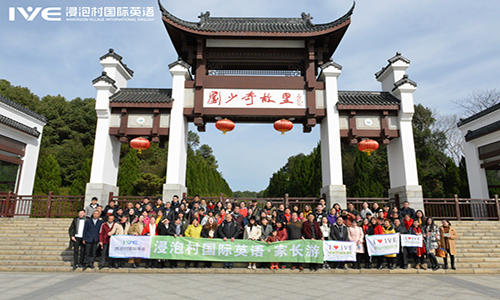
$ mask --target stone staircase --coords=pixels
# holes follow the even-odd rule
[[[68,249],[69,242],[68,231],[71,219],[13,218],[0,218],[0,272],[14,271],[19,272],[68,272],[72,272],[73,251]],[[490,221],[482,221],[478,222],[464,221],[460,222],[454,221],[452,223],[460,238],[456,241],[457,251],[456,264],[457,270],[441,270],[434,272],[430,270],[418,270],[411,268],[407,270],[398,269],[394,270],[364,270],[319,270],[318,273],[372,273],[376,274],[399,273],[416,273],[437,274],[441,273],[462,274],[496,274],[500,273],[500,222]],[[283,270],[270,270],[266,269],[248,270],[245,263],[236,264],[234,269],[228,270],[220,268],[221,263],[214,263],[214,269],[181,268],[177,269],[150,269],[140,268],[110,269],[94,270],[88,269],[84,272],[102,272],[125,273],[131,272],[152,273],[289,273],[295,273],[299,271]],[[442,258],[437,259],[442,263]],[[178,266],[184,266],[180,262]],[[310,271],[306,269],[305,274]],[[79,268],[77,272],[82,272]]]

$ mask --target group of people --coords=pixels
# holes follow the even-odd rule
[[[416,269],[427,269],[426,257],[430,262],[433,271],[440,268],[436,255],[437,251],[443,259],[443,268],[448,269],[448,255],[451,261],[451,268],[455,269],[455,261],[457,233],[448,220],[443,220],[441,226],[436,225],[432,217],[426,217],[422,211],[410,208],[408,202],[404,202],[400,209],[374,203],[370,209],[368,202],[363,203],[363,209],[358,212],[350,202],[344,210],[337,202],[328,210],[324,199],[320,199],[314,210],[308,204],[301,210],[299,206],[285,207],[284,203],[274,206],[269,200],[262,208],[254,198],[248,208],[243,201],[236,203],[228,201],[215,203],[195,196],[192,202],[174,196],[171,202],[163,203],[161,197],[153,202],[146,196],[141,203],[127,203],[125,208],[119,207],[113,199],[106,207],[99,206],[97,198],[93,198],[90,204],[75,217],[69,229],[69,234],[74,251],[74,270],[78,268],[94,268],[94,262],[100,251],[99,268],[104,268],[107,262],[109,268],[124,268],[126,259],[114,259],[109,257],[109,244],[111,235],[164,235],[176,237],[217,238],[232,242],[236,239],[254,240],[270,243],[288,240],[308,239],[323,240],[352,241],[356,243],[356,261],[352,263],[352,268],[360,269],[362,261],[367,269],[375,268],[404,269],[409,268],[409,258],[413,258]],[[388,255],[384,257],[368,255],[365,237],[369,235],[389,234],[392,233],[422,235],[422,247],[400,247],[399,254]],[[346,270],[346,262],[325,262],[321,264],[308,264],[311,270],[336,268]],[[146,260],[146,268],[166,268],[166,260]],[[267,263],[260,266],[275,269],[285,269],[285,264]],[[128,262],[132,268],[137,268],[141,260],[136,258],[129,258]],[[293,263],[291,269],[304,270],[303,264]],[[169,260],[170,268],[178,268],[177,260]],[[256,263],[249,262],[248,268],[253,269],[257,268]],[[224,268],[232,268],[234,263],[226,262]],[[186,261],[184,267],[189,268],[192,262]],[[204,267],[212,267],[211,262],[205,262]],[[193,262],[194,267],[198,267],[198,262]]]

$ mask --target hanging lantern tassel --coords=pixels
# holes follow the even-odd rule
[[[142,150],[146,150],[150,148],[151,144],[149,140],[145,138],[141,137],[137,137],[139,138],[134,138],[134,139],[130,141],[130,147],[139,151],[138,152],[140,155],[142,152]]]
[[[358,143],[358,149],[361,151],[366,153],[370,156],[372,151],[373,152],[375,151],[379,148],[379,144],[377,141],[369,139],[366,139]]]
[[[227,131],[228,132],[232,131],[235,127],[235,123],[232,121],[226,118],[224,119],[218,120],[215,125],[217,129],[223,132],[223,135],[225,135]]]
[[[281,132],[282,135],[285,135],[285,133],[293,129],[293,124],[291,121],[284,119],[280,119],[282,120],[277,120],[274,124],[274,129],[280,132]]]

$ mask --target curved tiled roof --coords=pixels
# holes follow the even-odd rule
[[[461,119],[460,122],[456,125],[459,127],[465,124],[473,121],[489,114],[495,111],[500,109],[500,103],[498,103],[484,110],[469,117],[465,119]]]
[[[145,88],[121,88],[117,93],[113,94],[110,98],[110,102],[115,103],[168,103],[174,100],[171,97],[172,93],[171,89]]]
[[[316,25],[312,23],[310,14],[302,13],[301,18],[244,18],[222,17],[210,17],[210,12],[203,13],[199,16],[200,22],[191,22],[183,20],[173,15],[164,8],[159,0],[160,10],[165,17],[177,24],[186,28],[203,32],[252,32],[275,33],[309,33],[327,30],[341,24],[350,19],[355,7],[355,2],[349,11],[342,17],[330,23],[320,24]]]
[[[37,138],[42,134],[38,131],[36,127],[31,128],[31,127],[25,125],[17,121],[7,117],[3,115],[0,115],[0,123],[4,124],[11,127],[24,132],[33,136]]]
[[[384,67],[379,71],[376,73],[375,74],[376,79],[378,79],[390,65],[400,60],[408,64],[410,64],[410,60],[404,57],[401,52],[396,52],[396,55],[388,60],[388,65]]]
[[[30,116],[43,122],[47,122],[47,118],[43,115],[41,115],[29,109],[22,105],[7,98],[2,95],[0,95],[0,102],[1,102],[17,110]]]
[[[404,76],[403,74],[403,78],[394,83],[394,87],[392,91],[396,90],[399,87],[407,83],[414,86],[414,87],[418,87],[417,86],[416,82],[412,81],[406,73]]]
[[[400,100],[388,92],[359,91],[338,91],[338,95],[339,99],[338,104],[341,105],[378,105],[376,106],[385,105],[400,105]]]
[[[475,130],[469,130],[465,136],[465,140],[468,141],[491,133],[500,130],[500,121],[498,121],[482,127]]]
[[[111,85],[116,89],[117,89],[116,84],[115,86],[116,81],[112,79],[112,78],[107,75],[107,72],[103,71],[101,75],[98,77],[92,80],[92,83],[95,84],[100,81],[103,81],[110,84]]]

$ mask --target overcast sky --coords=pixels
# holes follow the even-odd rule
[[[2,0],[0,4],[0,78],[9,80],[12,84],[29,87],[32,92],[40,96],[60,94],[70,100],[76,97],[96,97],[96,91],[90,82],[103,71],[98,58],[112,48],[123,57],[123,61],[135,72],[127,87],[171,88],[171,76],[166,66],[178,58],[163,25],[156,0],[88,0],[70,1],[48,0],[38,1],[16,0]],[[472,90],[498,88],[500,65],[500,1],[456,1],[448,0],[434,1],[426,0],[388,1],[358,0],[349,29],[333,57],[343,68],[339,81],[339,90],[381,90],[373,75],[387,64],[387,59],[399,51],[412,62],[407,74],[419,85],[414,95],[415,101],[444,113],[453,112],[452,100],[465,98]],[[261,190],[267,187],[271,175],[286,163],[287,157],[300,153],[309,153],[319,142],[319,125],[310,134],[304,134],[300,125],[282,137],[271,125],[250,125],[238,124],[234,131],[224,136],[210,123],[205,133],[200,133],[201,142],[209,144],[214,150],[221,171],[233,190]],[[185,0],[181,1],[162,0],[164,7],[175,15],[183,19],[197,22],[200,12],[210,11],[212,17],[300,17],[301,12],[311,13],[315,24],[330,22],[345,14],[352,5],[352,1],[296,1],[284,0],[262,1]],[[118,22],[75,22],[65,21],[66,9],[70,7],[154,7],[153,21],[143,22],[132,21]],[[9,7],[21,7],[26,11],[29,5],[43,7],[62,7],[62,21],[45,21],[39,14],[29,23],[17,9],[14,21],[9,21]]]

